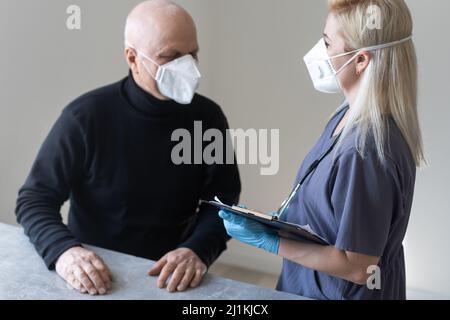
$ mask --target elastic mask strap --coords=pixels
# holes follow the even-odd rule
[[[408,37],[401,40],[388,43],[374,46],[367,47],[355,50],[334,56],[329,58],[331,66],[332,66],[331,61],[333,59],[351,54],[356,53],[352,58],[339,69],[336,73],[337,74],[339,73],[346,67],[357,57],[359,52],[364,51],[374,51],[391,47],[399,45],[408,41],[412,39],[412,35]]]
[[[339,70],[335,71],[336,76],[338,74],[355,60],[355,59],[358,55],[359,54],[355,54],[352,58],[345,63]],[[334,68],[331,62],[331,58],[330,60],[330,64],[334,71]]]
[[[133,46],[128,43],[125,44],[125,45],[130,48],[136,51],[137,54],[143,57],[148,60],[152,63],[156,65],[160,68],[161,66],[152,59],[145,54],[139,50],[138,50]],[[153,75],[145,64],[144,63],[144,67],[151,76],[156,80],[156,76]]]
[[[412,35],[408,37],[401,40],[396,41],[384,44],[366,47],[348,52],[347,52],[330,57],[330,59],[332,59],[348,55],[354,53],[362,51],[374,51],[391,47],[399,45],[404,43],[412,39]]]

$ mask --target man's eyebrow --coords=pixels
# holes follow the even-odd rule
[[[323,36],[328,39],[331,40],[327,34],[325,33],[323,33]]]
[[[165,50],[161,50],[158,55],[159,57],[164,56],[170,56],[179,54],[179,52],[177,50],[173,49],[163,49]]]
[[[172,48],[168,48],[160,51],[159,52],[157,55],[157,57],[164,57],[173,56],[177,56],[181,55],[181,52],[179,50]],[[200,50],[200,48],[198,47],[194,49],[195,50],[189,53],[193,53],[198,54],[198,53]]]

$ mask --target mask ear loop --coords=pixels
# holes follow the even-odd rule
[[[335,70],[333,64],[331,63],[331,59],[335,58],[330,58],[329,63],[333,70],[335,74],[336,75],[337,75],[344,69],[354,61],[359,54],[361,52],[365,50],[358,50],[354,56],[350,59],[340,68],[336,71]],[[350,52],[349,54],[353,53],[354,52]]]
[[[412,35],[408,37],[397,41],[387,43],[373,46],[366,47],[354,50],[349,52],[345,52],[341,54],[336,55],[329,58],[330,59],[338,58],[344,56],[354,53],[357,53],[363,51],[374,51],[391,47],[399,45],[408,41],[412,39]]]
[[[127,43],[125,45],[135,51],[137,56],[141,56],[157,66],[159,67],[157,68],[161,68],[161,66],[152,59],[145,54],[139,50],[138,50],[133,46]],[[147,65],[145,64],[143,64],[144,67],[154,80],[158,80],[156,78],[149,69]]]
[[[338,74],[354,60],[361,52],[366,51],[370,52],[378,50],[396,46],[406,42],[412,39],[412,35],[408,37],[397,41],[396,41],[384,44],[367,47],[340,54],[334,56],[329,58],[329,63],[336,75]],[[356,54],[345,64],[337,71],[336,72],[331,61],[333,59],[341,57],[348,55],[354,53]]]

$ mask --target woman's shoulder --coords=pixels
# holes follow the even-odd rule
[[[361,139],[356,129],[349,134],[342,143],[335,155],[335,164],[342,163],[352,159],[355,160],[375,163],[376,161],[386,169],[415,171],[416,167],[413,157],[408,144],[393,118],[389,116],[385,123],[385,130],[383,150],[383,157],[381,157],[380,152],[376,144],[373,132],[369,129],[362,147],[359,139]]]
[[[362,152],[355,141],[357,135],[351,134],[349,139],[336,155],[333,161],[332,172],[334,179],[339,176],[344,177],[348,182],[352,179],[358,179],[358,181],[365,181],[367,187],[372,184],[380,183],[380,181],[392,183],[397,191],[407,199],[411,196],[415,185],[417,169],[408,145],[395,121],[390,119],[386,128],[386,136],[384,158],[380,159],[379,153],[373,138],[369,133],[368,135],[364,151]]]

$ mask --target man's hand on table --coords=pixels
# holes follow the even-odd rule
[[[155,263],[148,274],[151,276],[159,276],[158,281],[158,287],[163,289],[166,285],[169,277],[172,276],[167,286],[167,290],[170,292],[180,291],[184,291],[189,287],[193,288],[198,286],[203,278],[207,271],[207,267],[197,255],[191,250],[187,248],[180,248],[168,253]]]
[[[56,272],[68,283],[75,289],[81,293],[88,293],[92,295],[100,294],[104,295],[111,286],[112,278],[111,274],[108,268],[101,258],[93,252],[81,247],[73,247],[64,252],[58,259],[56,263]]]

